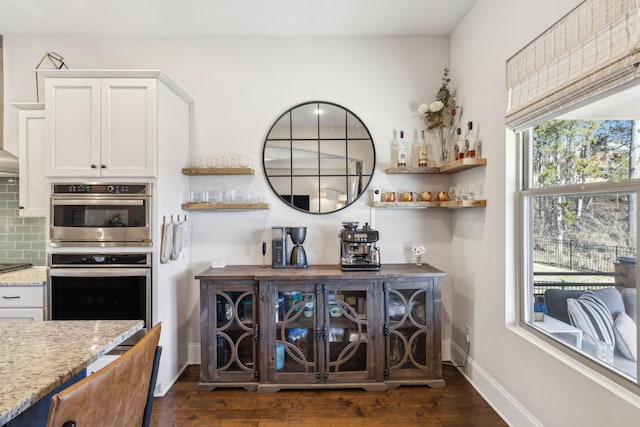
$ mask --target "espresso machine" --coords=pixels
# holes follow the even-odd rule
[[[367,222],[360,230],[357,222],[342,222],[343,229],[339,233],[341,252],[340,251],[341,267],[342,271],[379,271],[380,267],[380,253],[376,243],[379,239],[379,234],[377,230],[372,230]]]
[[[306,253],[302,245],[306,237],[306,227],[272,227],[272,268],[308,268]],[[291,244],[287,243],[290,239]]]

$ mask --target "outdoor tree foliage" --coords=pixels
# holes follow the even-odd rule
[[[592,182],[625,180],[635,176],[635,167],[630,168],[630,154],[636,151],[634,137],[635,127],[632,121],[568,120],[551,120],[536,126],[533,133],[533,187],[539,188],[578,185]],[[635,246],[635,242],[630,242],[630,229],[635,236],[635,202],[627,193],[616,195],[570,195],[559,197],[537,197],[534,209],[534,237],[547,237],[563,240],[568,239],[586,243],[619,246]]]

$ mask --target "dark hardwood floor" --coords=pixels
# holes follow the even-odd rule
[[[439,390],[426,387],[402,387],[382,392],[371,392],[355,389],[327,390],[285,390],[275,393],[248,392],[241,389],[218,389],[207,392],[198,392],[199,365],[190,365],[164,397],[154,399],[151,425],[163,427],[174,426],[279,426],[285,425],[306,426],[338,426],[342,427],[369,426],[505,426],[506,424],[455,368],[445,365],[444,375],[447,385]]]

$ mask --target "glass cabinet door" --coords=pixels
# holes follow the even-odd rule
[[[431,293],[432,286],[406,286],[386,289],[387,325],[385,329],[386,341],[386,360],[385,377],[389,379],[416,377],[416,370],[421,371],[428,375],[433,372],[433,352],[428,350],[433,347],[432,321],[430,317],[434,314],[430,308],[433,300]]]
[[[324,356],[324,379],[330,381],[346,375],[352,380],[360,379],[367,380],[372,378],[373,354],[370,326],[372,316],[373,300],[371,296],[374,285],[369,283],[356,284],[351,283],[339,285],[325,284],[323,295],[325,299],[325,328],[324,337],[326,348]]]
[[[209,356],[215,367],[214,379],[252,380],[257,377],[257,370],[255,365],[257,330],[254,326],[254,320],[256,311],[254,293],[252,288],[244,291],[217,288],[214,293],[215,297],[215,339],[214,344],[215,352]]]
[[[275,285],[273,289],[275,316],[275,339],[273,343],[275,354],[275,380],[280,381],[305,381],[314,380],[317,376],[317,344],[320,330],[317,321],[317,299],[314,285],[306,284],[288,284],[284,285]]]
[[[348,281],[337,283],[324,284],[302,283],[271,283],[270,293],[275,309],[275,333],[273,339],[265,339],[266,345],[273,348],[274,356],[266,363],[273,363],[275,368],[269,368],[274,373],[268,377],[275,382],[326,382],[350,380],[369,380],[374,379],[372,333],[370,325],[374,310],[373,294],[374,284],[367,282]]]

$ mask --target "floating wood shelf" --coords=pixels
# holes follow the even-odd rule
[[[375,202],[371,205],[376,208],[408,209],[442,208],[447,208],[451,209],[458,208],[467,208],[486,207],[486,200],[465,200],[461,201],[440,201],[418,202]]]
[[[254,175],[256,171],[252,168],[244,167],[196,167],[192,168],[182,168],[182,175],[196,176],[200,175],[204,176],[213,175]]]
[[[421,202],[399,202],[374,202],[372,206],[378,208],[439,208],[441,203],[437,201]]]
[[[182,204],[182,209],[185,210],[250,210],[269,209],[269,203],[250,203],[186,203]]]
[[[393,167],[385,169],[385,173],[390,174],[436,174],[440,173],[440,167]]]
[[[486,207],[486,200],[465,200],[461,201],[446,201],[440,202],[440,207],[452,209],[461,208],[469,208],[482,207]]]
[[[440,167],[393,167],[385,169],[386,174],[449,174],[472,168],[486,165],[486,158],[464,158],[447,164]]]

